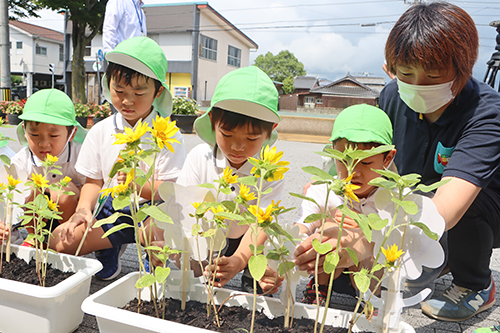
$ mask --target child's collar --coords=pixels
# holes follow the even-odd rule
[[[113,115],[113,123],[115,130],[124,131],[126,126],[133,129],[137,126],[137,122],[135,126],[131,126],[127,121],[121,114],[121,113],[118,112]],[[152,122],[158,114],[154,108],[144,120],[143,118],[142,123],[148,122],[150,128],[152,126]]]

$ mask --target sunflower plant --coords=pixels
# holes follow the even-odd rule
[[[47,178],[50,175],[61,175],[60,166],[56,165],[58,157],[48,154],[42,163],[43,169],[43,174],[32,173],[31,177],[26,181],[26,185],[30,188],[35,199],[23,205],[24,214],[21,218],[23,227],[28,229],[29,233],[25,241],[32,244],[36,252],[36,269],[41,287],[45,286],[45,282],[48,263],[48,254],[50,250],[43,248],[48,247],[52,234],[53,224],[55,220],[61,220],[62,213],[58,209],[58,205],[61,195],[75,195],[72,191],[65,189],[72,180],[68,175],[57,182],[50,184]],[[55,201],[50,198],[48,192],[57,193]],[[20,182],[17,179],[16,183]]]
[[[358,272],[350,272],[361,294],[355,307],[353,318],[350,322],[349,333],[358,319],[364,314],[371,321],[374,307],[370,301],[373,294],[368,290],[378,290],[385,278],[399,268],[401,264],[401,257],[404,253],[403,243],[387,245],[390,234],[397,229],[402,229],[404,234],[405,227],[411,225],[419,228],[430,238],[435,240],[439,237],[429,229],[425,224],[413,221],[400,224],[395,223],[401,210],[405,213],[415,214],[417,207],[415,203],[405,199],[410,194],[416,191],[431,192],[444,183],[440,182],[430,186],[417,185],[421,177],[414,174],[405,176],[401,176],[389,170],[373,170],[382,176],[372,180],[369,185],[388,189],[392,196],[392,201],[395,205],[395,211],[389,224],[389,219],[383,219],[377,214],[358,214],[351,209],[353,201],[359,201],[354,192],[358,187],[351,183],[356,165],[364,159],[390,151],[395,146],[383,145],[366,150],[360,150],[354,145],[348,145],[343,153],[331,148],[317,154],[340,161],[347,168],[347,175],[346,179],[340,179],[314,166],[307,166],[302,169],[312,175],[313,184],[327,186],[327,192],[324,207],[327,207],[329,196],[333,194],[344,197],[343,204],[336,208],[341,212],[337,242],[338,246],[334,250],[331,244],[322,242],[325,220],[335,220],[335,216],[331,216],[331,211],[327,209],[322,210],[320,205],[314,199],[301,194],[291,193],[291,195],[310,201],[316,204],[322,213],[309,215],[305,220],[307,224],[321,219],[320,238],[313,241],[312,245],[316,253],[315,279],[318,280],[318,265],[320,255],[325,255],[325,260],[323,266],[324,272],[330,275],[328,290],[323,318],[319,332],[323,331],[330,299],[336,269],[340,259],[340,252],[345,250],[357,267],[360,263],[353,248],[343,247],[341,241],[346,217],[353,218],[368,241],[372,243],[372,237],[374,233],[382,234],[382,239],[374,250],[374,258],[372,267],[362,267]],[[318,309],[314,331],[318,330],[320,304],[317,300]],[[362,312],[357,313],[364,299],[365,305]],[[318,285],[316,283],[316,297],[319,297]],[[371,282],[376,280],[375,287]]]
[[[110,174],[110,178],[115,177],[120,171],[127,175],[124,182],[113,187],[101,189],[101,200],[108,196],[113,197],[113,207],[116,212],[112,215],[95,223],[93,227],[97,228],[105,224],[114,223],[120,216],[128,216],[133,220],[133,225],[122,223],[111,228],[102,236],[104,238],[117,231],[126,228],[134,228],[135,238],[140,271],[140,276],[135,286],[139,289],[139,301],[141,289],[149,287],[158,318],[161,317],[157,302],[159,295],[157,284],[163,285],[170,271],[167,267],[158,267],[154,270],[148,270],[142,257],[142,248],[141,239],[143,239],[146,251],[152,258],[152,251],[157,251],[156,257],[160,258],[177,253],[175,249],[165,248],[158,248],[150,243],[152,229],[144,221],[149,217],[157,221],[168,223],[173,223],[170,217],[154,203],[155,193],[155,167],[158,154],[165,148],[174,153],[173,143],[180,143],[174,137],[178,129],[170,119],[158,116],[153,121],[152,127],[147,123],[143,123],[140,119],[134,129],[126,127],[124,133],[114,134],[116,141],[112,144],[126,146],[119,152],[119,157]],[[141,204],[140,199],[145,185],[149,185],[151,192],[151,203]],[[130,208],[130,215],[120,212],[126,207]]]

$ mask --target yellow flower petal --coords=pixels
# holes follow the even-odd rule
[[[48,184],[48,180],[42,175],[37,173],[32,173],[32,175],[31,179],[36,187],[42,189],[46,188]]]
[[[172,143],[181,143],[177,139],[173,138],[179,129],[176,125],[175,121],[171,122],[169,117],[165,118],[158,116],[153,121],[153,128],[149,129],[153,137],[159,148],[159,149],[163,149],[164,146],[173,153],[174,151]]]
[[[131,143],[129,144],[134,143],[140,140],[140,139],[148,130],[148,123],[143,124],[141,120],[140,119],[136,125],[136,127],[135,131],[128,127],[125,128],[125,133],[112,134],[114,135],[116,139],[113,145],[126,144]]]
[[[387,249],[382,248],[381,250],[386,258],[387,262],[392,265],[396,262],[395,261],[399,259],[400,257],[404,252],[403,250],[398,250],[398,246],[395,244],[393,244],[392,247],[387,246]]]

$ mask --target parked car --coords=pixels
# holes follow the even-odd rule
[[[12,87],[11,92],[12,100],[18,100],[25,99],[27,96],[27,87],[25,86],[15,86],[17,87]],[[36,88],[32,88],[32,93],[34,93],[38,91],[40,89]]]

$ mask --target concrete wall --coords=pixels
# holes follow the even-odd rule
[[[310,117],[288,116],[281,116],[281,120],[277,128],[278,133],[289,134],[307,135],[316,136],[321,136],[330,137],[333,127],[334,119],[330,118],[314,118]]]

